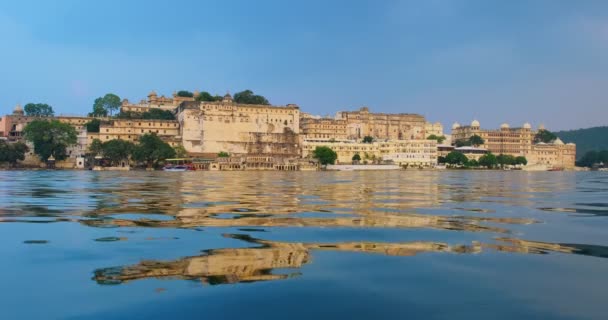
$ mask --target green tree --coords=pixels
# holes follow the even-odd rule
[[[313,158],[318,159],[321,164],[324,165],[330,164],[334,164],[337,158],[337,153],[330,148],[326,146],[317,146],[313,151]]]
[[[518,165],[525,165],[523,166],[527,165],[528,161],[527,160],[524,156],[519,156],[515,158],[515,164]]]
[[[24,106],[25,115],[29,116],[40,117],[52,117],[54,116],[54,112],[52,106],[42,103],[29,103]]]
[[[506,166],[513,165],[517,164],[515,162],[515,157],[511,155],[507,155],[501,154],[496,157],[497,161],[497,164],[501,166],[501,168],[504,168]]]
[[[91,120],[85,124],[88,133],[97,133],[100,131],[100,127],[101,121],[98,119],[93,119]]]
[[[156,165],[161,161],[175,156],[175,150],[167,143],[163,141],[154,133],[148,133],[139,137],[138,143],[133,150],[132,157],[134,160],[146,163],[147,167],[150,168]]]
[[[108,115],[108,111],[104,108],[103,103],[103,99],[104,98],[100,97],[96,99],[95,98],[93,109],[93,111],[87,115],[90,117],[107,117]]]
[[[25,143],[19,142],[13,143],[9,143],[3,140],[0,140],[0,163],[5,162],[9,163],[9,167],[14,167],[19,161],[23,161],[27,152],[30,150]]]
[[[188,156],[188,152],[187,151],[183,145],[180,144],[174,147],[175,153],[177,158],[184,158]]]
[[[550,143],[558,138],[557,137],[554,133],[544,129],[539,129],[534,138],[534,143],[539,143],[541,142],[546,143]]]
[[[195,97],[196,101],[203,101],[208,102],[221,101],[222,99],[222,97],[217,95],[216,96],[212,96],[209,92],[203,91],[201,92],[200,92],[198,96]]]
[[[442,135],[443,136],[438,136],[434,134],[432,134],[427,137],[427,140],[436,140],[438,144],[441,144],[444,140],[445,142],[446,137]]]
[[[440,164],[445,164],[446,162],[446,157],[442,156],[438,156],[437,161]]]
[[[108,93],[103,97],[96,98],[94,102],[93,111],[90,115],[93,116],[107,116],[109,113],[110,117],[116,111],[120,109],[121,105],[121,101],[120,97],[112,93]]]
[[[159,108],[150,108],[150,109],[142,114],[141,113],[141,118],[144,119],[149,119],[168,120],[175,120],[175,116],[174,115],[171,111],[167,110],[163,110]]]
[[[250,90],[244,90],[244,91],[236,93],[233,98],[234,102],[242,104],[249,104],[268,105],[270,104],[268,100],[264,97],[260,95],[256,95]]]
[[[486,167],[490,169],[495,167],[498,163],[497,158],[494,154],[490,153],[487,153],[479,158],[478,162],[480,166],[482,166]]]
[[[479,165],[478,161],[474,159],[472,159],[468,161],[467,166],[470,167],[478,167]]]
[[[477,135],[474,135],[470,137],[469,140],[470,145],[475,146],[483,145],[486,142],[481,137]]]
[[[452,165],[461,165],[459,166],[466,165],[468,162],[468,158],[463,154],[459,152],[453,151],[452,150],[445,158],[446,163]]]
[[[76,131],[71,125],[54,120],[41,120],[43,119],[30,122],[24,129],[25,139],[33,143],[34,147],[34,153],[36,153],[42,161],[46,161],[52,154],[56,160],[64,160],[68,156],[66,148],[77,143],[77,135]]]
[[[467,139],[459,139],[455,141],[455,145],[456,147],[471,146],[471,142]]]
[[[184,90],[181,90],[177,92],[177,96],[180,97],[188,97],[190,98],[194,96],[194,94],[192,92]]]
[[[375,139],[371,136],[365,136],[362,141],[364,143],[372,143],[374,140]]]
[[[93,140],[89,145],[88,150],[89,148],[89,152],[93,157],[98,155],[102,154],[103,150],[103,143],[98,139],[93,139]]]
[[[229,153],[222,151],[220,152],[219,152],[217,156],[220,158],[226,158],[230,157]]]
[[[105,158],[109,159],[113,166],[118,166],[120,162],[124,160],[128,160],[134,148],[134,144],[128,141],[119,139],[112,139],[114,140],[107,141],[102,144],[102,152]]]
[[[352,160],[354,162],[362,161],[361,160],[361,156],[357,153],[353,155]]]

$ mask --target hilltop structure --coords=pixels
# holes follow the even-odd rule
[[[533,143],[536,133],[528,123],[516,129],[504,123],[499,130],[481,129],[479,121],[473,121],[468,127],[455,123],[452,127],[452,135],[445,135],[441,123],[429,123],[422,115],[407,113],[392,114],[371,112],[367,106],[355,111],[340,111],[333,117],[321,117],[302,112],[296,104],[290,104],[283,106],[236,103],[230,94],[207,101],[199,101],[199,92],[178,92],[169,97],[151,91],[145,99],[133,104],[127,98],[122,101],[121,114],[129,117],[100,118],[65,116],[58,116],[53,118],[74,126],[78,133],[78,144],[69,148],[70,158],[56,166],[71,167],[80,166],[91,142],[97,138],[102,142],[118,139],[136,142],[144,134],[153,133],[174,147],[183,146],[190,157],[215,159],[219,153],[228,154],[230,158],[218,160],[214,165],[207,163],[200,168],[215,170],[301,170],[312,166],[311,158],[315,147],[325,146],[337,152],[337,163],[390,163],[405,166],[432,167],[436,165],[438,157],[453,151],[463,152],[475,160],[487,152],[526,157],[529,164],[568,169],[574,168],[576,145],[565,144],[558,139],[550,143]],[[27,124],[38,118],[25,115],[23,108],[17,104],[12,114],[0,118],[0,137],[13,141],[22,140],[23,130]],[[448,144],[467,139],[476,135],[485,140],[483,145],[460,148],[454,148]],[[176,120],[140,119],[140,115],[153,112],[165,113]],[[100,120],[99,132],[87,132],[86,124],[94,119]],[[428,139],[431,135],[448,138],[443,145]],[[37,161],[30,151],[30,158]]]

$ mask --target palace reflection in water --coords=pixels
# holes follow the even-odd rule
[[[177,284],[210,285],[231,284],[205,289],[219,295],[218,288],[235,288],[237,293],[246,295],[242,283],[270,284],[274,287],[257,287],[261,294],[272,294],[276,285],[301,288],[319,277],[335,286],[363,290],[373,288],[384,300],[386,310],[398,310],[400,303],[391,304],[389,292],[405,293],[399,299],[442,290],[455,290],[465,300],[488,296],[477,283],[478,276],[488,283],[524,281],[511,290],[506,283],[494,289],[520,295],[519,287],[538,281],[559,283],[577,294],[577,311],[598,315],[594,298],[608,286],[597,273],[608,261],[608,237],[605,232],[608,209],[608,176],[597,173],[466,172],[462,171],[352,172],[64,172],[51,172],[0,172],[0,240],[17,242],[14,252],[6,245],[4,255],[18,257],[7,261],[4,274],[14,274],[3,281],[8,287],[25,285],[23,280],[41,273],[40,267],[48,268],[54,276],[43,280],[54,284],[47,286],[82,303],[95,305],[86,296],[69,296],[84,285],[91,294],[104,294],[102,290],[118,290],[112,305],[123,305],[120,294],[140,294],[146,301],[142,288],[192,295]],[[502,303],[493,306],[499,309],[512,302],[508,297],[493,293]],[[547,298],[553,308],[563,304],[549,294]],[[40,316],[35,309],[22,309],[30,318]],[[17,293],[6,300],[25,301],[27,297]],[[594,287],[594,291],[582,291],[579,282]],[[334,293],[352,297],[350,289]],[[425,278],[428,283],[406,278],[410,276]],[[460,299],[437,292],[441,299]],[[28,288],[49,293],[45,288]],[[292,291],[280,291],[287,298]],[[529,286],[526,292],[539,292]],[[392,281],[382,282],[385,274]],[[417,292],[406,292],[411,285]]]

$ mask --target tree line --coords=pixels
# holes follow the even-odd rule
[[[587,152],[582,156],[580,160],[576,161],[576,165],[582,167],[590,167],[604,165],[604,166],[608,165],[608,150],[595,151],[593,150]]]
[[[130,159],[145,164],[147,168],[157,167],[161,161],[175,157],[179,151],[183,156],[181,148],[177,147],[175,149],[161,139],[154,133],[148,133],[139,137],[137,143],[133,143],[129,141],[118,139],[113,139],[102,143],[99,139],[95,139],[90,143],[88,156],[91,158],[90,161],[97,156],[107,160],[111,166],[119,166],[120,162]]]
[[[527,159],[522,156],[514,157],[516,156],[501,154],[497,156],[491,153],[484,154],[478,160],[472,159],[468,159],[462,152],[453,151],[444,157],[438,157],[438,163],[442,164],[446,164],[453,167],[484,167],[489,169],[498,168],[498,167],[503,168],[507,166],[522,165],[527,165]]]

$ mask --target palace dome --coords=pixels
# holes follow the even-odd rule
[[[531,124],[527,122],[525,124],[524,122],[523,128],[526,129],[531,129]]]
[[[14,109],[13,112],[15,114],[22,114],[24,113],[23,109],[20,104],[17,104]]]
[[[509,124],[505,123],[504,123],[500,125],[501,129],[506,129],[510,128]]]
[[[157,96],[156,92],[153,90],[149,93],[148,97],[149,96]]]
[[[478,127],[480,126],[480,122],[477,120],[473,120],[471,123],[471,127]]]
[[[461,125],[457,122],[455,122],[452,126],[452,130],[454,130],[460,128]]]
[[[558,145],[564,145],[563,141],[558,137],[558,138],[553,141],[553,144]]]
[[[223,101],[232,101],[233,99],[231,95],[229,94],[231,93],[226,93],[223,98]]]

